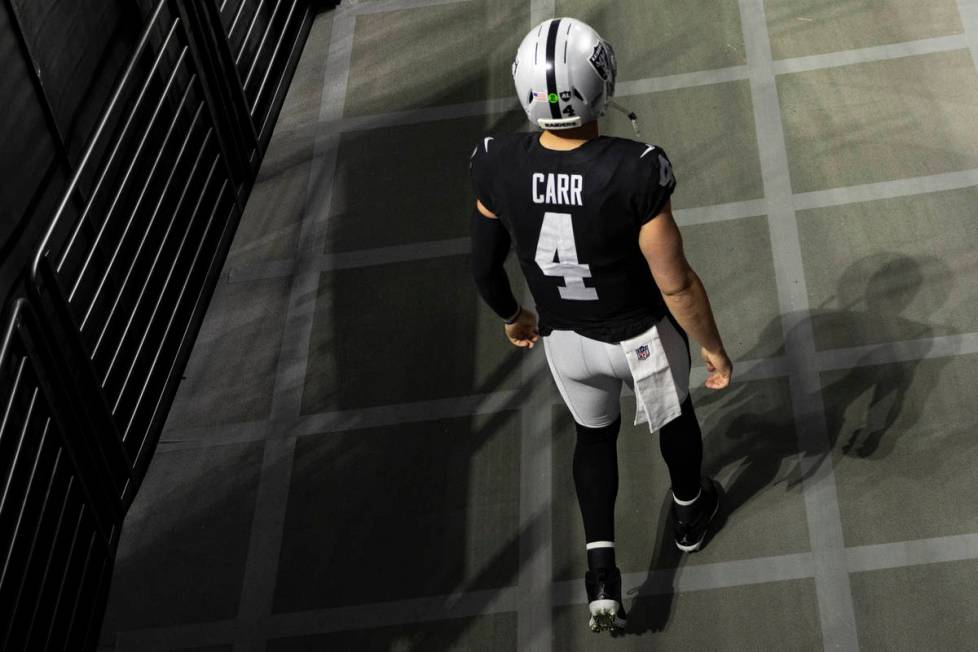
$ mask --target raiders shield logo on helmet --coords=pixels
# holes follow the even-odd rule
[[[609,84],[609,96],[613,95],[616,66],[615,56],[610,44],[600,40],[595,46],[589,61],[592,66],[601,78]]]

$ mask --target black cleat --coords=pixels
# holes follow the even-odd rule
[[[587,571],[585,581],[589,604],[590,617],[589,626],[592,632],[613,631],[625,628],[627,616],[621,599],[621,575],[619,569],[616,567],[611,569],[601,569],[594,571]]]
[[[696,552],[700,549],[712,523],[719,510],[720,498],[720,488],[718,483],[711,479],[704,479],[701,484],[701,493],[699,498],[691,505],[686,506],[678,505],[673,499],[671,509],[671,516],[673,524],[676,545],[683,552]]]

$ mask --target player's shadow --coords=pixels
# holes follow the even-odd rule
[[[751,382],[736,383],[722,393],[695,388],[694,397],[704,434],[704,473],[720,478],[725,488],[721,521],[714,529],[714,534],[761,492],[782,484],[784,493],[798,493],[830,456],[846,456],[872,461],[883,459],[895,450],[901,437],[909,436],[932,387],[914,387],[914,401],[905,400],[914,380],[915,369],[926,352],[928,338],[953,333],[950,328],[912,319],[905,312],[935,314],[947,301],[954,282],[949,269],[937,258],[885,253],[864,258],[848,268],[841,277],[837,295],[802,318],[784,336],[788,342],[814,332],[817,350],[823,351],[865,346],[856,359],[820,374],[821,386],[792,400],[791,389],[782,379],[780,388]],[[673,609],[678,577],[687,561],[673,544],[668,517],[669,500],[663,500],[658,531],[646,581],[637,590],[626,633],[638,634],[666,630]],[[754,359],[770,348],[770,340],[782,338],[782,319],[777,317],[761,332],[756,345],[741,358]],[[879,367],[877,344],[896,349],[900,362]],[[817,436],[799,436],[795,416],[798,411],[810,422],[804,426]],[[824,418],[824,437],[818,422]]]

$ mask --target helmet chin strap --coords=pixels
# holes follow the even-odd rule
[[[637,119],[637,115],[633,112],[620,105],[616,101],[612,100],[607,103],[611,107],[625,115],[629,119],[637,137],[641,137]]]

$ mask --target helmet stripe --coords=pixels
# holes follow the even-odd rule
[[[552,97],[558,93],[556,78],[556,66],[555,55],[557,38],[561,19],[554,19],[549,26],[546,49],[546,73],[548,97]],[[559,120],[562,116],[559,103],[555,102],[548,102],[550,107],[551,117]]]

